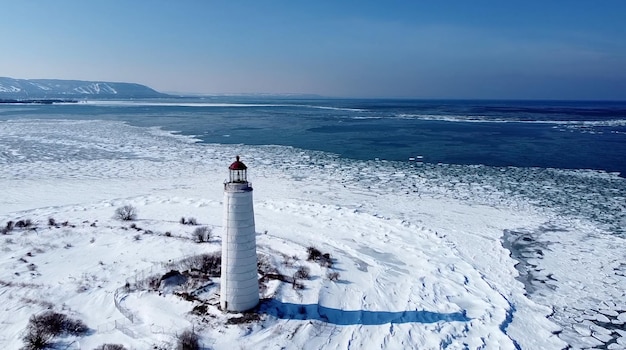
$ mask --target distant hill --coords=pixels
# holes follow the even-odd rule
[[[5,77],[0,77],[0,99],[79,99],[83,98],[96,99],[123,98],[149,98],[168,97],[169,95],[161,93],[144,85],[133,83],[71,80],[45,79],[17,79]]]

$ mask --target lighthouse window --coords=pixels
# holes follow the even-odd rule
[[[246,171],[244,170],[234,170],[232,171],[231,172],[231,181],[234,182],[246,182]]]

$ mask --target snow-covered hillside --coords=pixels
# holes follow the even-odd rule
[[[101,82],[69,80],[43,79],[16,79],[4,77],[0,77],[0,99],[64,98],[141,98],[162,97],[166,96],[146,86],[132,83],[112,82]]]

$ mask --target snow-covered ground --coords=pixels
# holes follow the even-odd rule
[[[244,348],[255,349],[405,349],[554,349],[602,346],[612,349],[626,349],[626,285],[624,179],[598,172],[415,164],[375,161],[367,162],[342,160],[333,155],[274,146],[209,145],[153,128],[139,128],[108,121],[19,120],[0,122],[0,229],[9,221],[32,219],[37,229],[15,229],[0,236],[0,348],[17,349],[23,345],[21,338],[30,316],[50,308],[84,321],[92,330],[86,336],[57,339],[70,349],[93,349],[104,343],[122,343],[127,349],[168,348],[182,331],[193,327],[206,347],[218,349]],[[210,304],[218,291],[219,277],[207,284],[200,296],[210,302],[204,314],[190,312],[199,304],[168,293],[124,290],[124,284],[167,272],[167,263],[220,250],[222,185],[229,165],[237,153],[248,166],[254,193],[258,252],[283,274],[290,276],[302,265],[312,271],[302,290],[274,280],[264,292],[259,321],[226,325],[227,317]],[[195,243],[190,235],[195,227],[178,223],[181,217],[192,217],[214,230],[209,243]],[[309,245],[331,254],[334,265],[328,268],[306,260]],[[128,203],[138,209],[138,220],[125,223],[114,218],[115,209]],[[340,273],[338,281],[328,280],[330,272]]]

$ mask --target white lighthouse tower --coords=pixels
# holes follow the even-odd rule
[[[229,181],[224,184],[224,206],[222,246],[220,305],[223,311],[240,312],[252,309],[259,303],[259,289],[257,273],[257,262],[255,228],[252,193],[253,189],[247,179],[247,168],[237,155],[236,160],[229,166]]]

